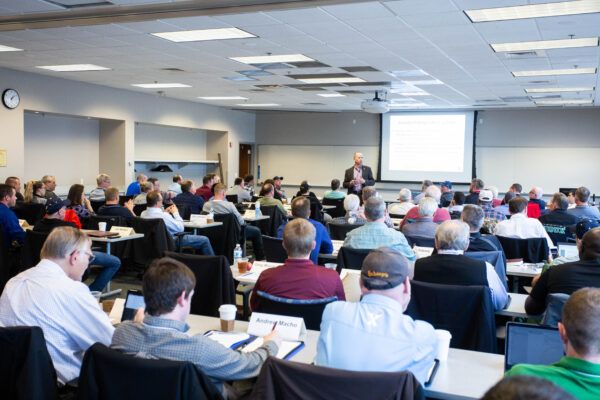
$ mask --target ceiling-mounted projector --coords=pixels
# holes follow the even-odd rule
[[[379,114],[385,113],[389,111],[389,102],[384,98],[380,98],[378,92],[375,92],[375,98],[368,100],[364,100],[361,104],[361,109],[366,112],[370,113]]]

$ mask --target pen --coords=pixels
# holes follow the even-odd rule
[[[276,329],[277,323],[276,321],[273,325],[272,331],[274,331]]]

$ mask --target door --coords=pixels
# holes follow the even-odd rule
[[[238,176],[242,178],[251,173],[252,168],[252,152],[253,144],[239,144],[239,167]]]

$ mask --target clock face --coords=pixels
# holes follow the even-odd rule
[[[13,89],[7,89],[3,92],[2,99],[3,103],[6,107],[10,109],[14,109],[19,105],[20,99],[19,95],[17,91]]]

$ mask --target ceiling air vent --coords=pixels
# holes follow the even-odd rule
[[[185,71],[179,68],[169,67],[165,68],[161,68],[160,70],[170,72],[185,72]]]
[[[531,99],[527,96],[514,96],[510,97],[501,97],[501,100],[504,102],[529,102],[530,100]]]
[[[503,53],[507,59],[520,59],[538,57],[541,55],[538,52],[534,51],[521,51],[519,52],[509,52]]]
[[[95,0],[41,0],[48,4],[54,5],[66,9],[71,9],[88,7],[109,6],[115,5],[111,1]]]

